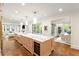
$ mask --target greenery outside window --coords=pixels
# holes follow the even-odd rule
[[[37,23],[38,24],[32,24],[32,33],[42,33],[42,29],[41,24]]]
[[[64,24],[64,32],[70,34],[71,34],[71,25],[69,24]]]

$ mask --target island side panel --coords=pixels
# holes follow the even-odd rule
[[[19,44],[20,44],[24,47],[30,52],[33,54],[34,52],[33,43],[33,39],[26,37],[17,35],[16,38],[16,39],[18,43]]]
[[[34,46],[33,39],[31,38],[26,37],[24,38],[25,40],[23,42],[23,46],[33,54],[34,52]]]
[[[40,48],[40,55],[43,56],[47,56],[51,54],[51,48],[52,48],[51,44],[51,40],[51,39],[44,42],[41,43]]]

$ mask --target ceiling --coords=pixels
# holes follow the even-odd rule
[[[73,13],[78,13],[79,11],[79,4],[75,3],[74,4],[68,3],[27,3],[24,5],[23,5],[20,3],[4,3],[3,10],[4,21],[6,21],[6,20],[14,22],[18,21],[22,22],[20,21],[29,20],[27,21],[33,20],[34,17],[38,17],[36,18],[40,20],[45,20],[47,18],[57,16],[61,16],[59,15],[63,16],[61,15],[67,15]],[[59,8],[62,8],[63,11],[61,12],[58,11]],[[37,12],[35,15],[34,12]]]

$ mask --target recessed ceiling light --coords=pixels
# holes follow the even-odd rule
[[[64,10],[61,8],[59,8],[58,11],[61,12]]]
[[[16,15],[18,12],[19,11],[15,11]]]
[[[23,7],[25,4],[26,3],[22,3]]]

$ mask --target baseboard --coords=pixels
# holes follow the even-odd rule
[[[71,45],[71,48],[79,50],[79,46],[73,45]]]

